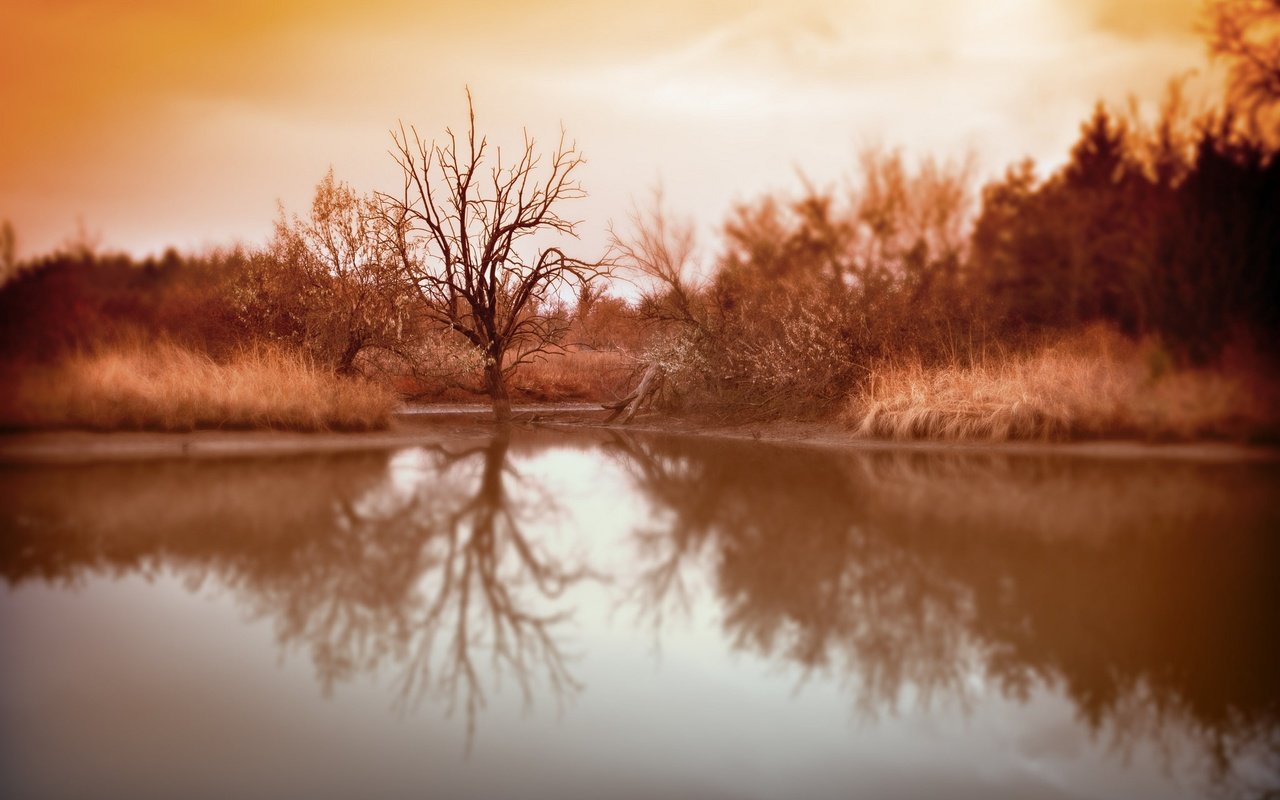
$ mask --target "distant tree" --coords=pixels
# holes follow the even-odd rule
[[[594,298],[585,314],[579,308],[574,317],[575,332],[573,340],[595,349],[622,350],[634,351],[642,348],[646,337],[643,322],[635,308],[623,298],[606,293]]]
[[[103,237],[100,230],[90,229],[83,216],[78,216],[76,220],[76,228],[74,232],[65,238],[58,248],[57,252],[72,259],[87,261],[93,260],[101,255]]]
[[[1081,126],[1081,134],[1062,173],[1060,205],[1056,211],[1063,232],[1062,251],[1067,259],[1067,280],[1059,289],[1064,291],[1067,319],[1073,324],[1108,318],[1129,330],[1134,330],[1132,287],[1135,281],[1133,270],[1138,267],[1131,253],[1140,231],[1136,230],[1137,198],[1133,192],[1137,178],[1136,164],[1130,154],[1129,133],[1124,123],[1099,103],[1090,119]]]
[[[1106,319],[1131,330],[1137,327],[1137,300],[1140,267],[1136,255],[1140,234],[1140,169],[1132,155],[1128,129],[1100,104],[1083,124],[1066,166],[1038,186],[1029,164],[1011,170],[1003,180],[985,189],[983,210],[974,229],[974,274],[1003,316],[1003,322],[1013,327],[1070,327]]]
[[[315,349],[341,374],[353,373],[356,358],[368,348],[402,353],[415,334],[414,323],[415,298],[406,291],[396,269],[395,254],[380,228],[383,218],[374,199],[358,195],[347,183],[337,181],[331,168],[316,188],[309,215],[278,219],[272,250],[275,258],[297,272],[307,296],[307,336]]]
[[[234,251],[196,256],[168,253],[164,258],[139,261],[122,254],[91,256],[61,251],[24,260],[16,275],[0,286],[0,352],[28,360],[51,361],[77,350],[92,349],[122,341],[132,342],[141,337],[161,338],[220,357],[252,337],[255,333],[237,320],[229,290],[241,270],[241,256]]]
[[[1280,160],[1265,142],[1238,125],[1230,110],[1210,115],[1188,113],[1174,87],[1153,126],[1132,116],[1123,122],[1100,105],[1085,123],[1067,165],[1039,184],[1028,169],[1014,170],[984,191],[983,209],[974,231],[970,272],[1004,328],[1062,329],[1105,321],[1133,334],[1156,334],[1180,359],[1204,364],[1216,358],[1236,339],[1273,340],[1280,325],[1280,230],[1274,211],[1280,204]]]
[[[418,324],[420,302],[400,278],[393,249],[381,228],[384,219],[375,200],[357,194],[349,185],[336,179],[331,168],[317,187],[307,214],[286,216],[282,209],[271,243],[262,251],[251,256],[238,274],[234,290],[239,315],[245,327],[268,339],[290,343],[341,374],[355,373],[361,354],[385,353],[411,363],[425,333]]]
[[[1232,127],[1229,118],[1221,118],[1215,127],[1205,127],[1198,140],[1195,158],[1186,179],[1173,191],[1170,211],[1155,228],[1158,267],[1151,295],[1154,326],[1164,339],[1191,361],[1208,362],[1218,356],[1226,345],[1242,337],[1254,339],[1267,353],[1280,334],[1280,228],[1276,211],[1280,206],[1280,159],[1262,144]]]
[[[1063,172],[1064,179],[1072,188],[1087,189],[1106,189],[1122,181],[1126,175],[1128,164],[1126,154],[1126,129],[1123,123],[1115,118],[1100,101],[1095,106],[1093,114],[1080,128],[1080,138],[1071,149],[1070,158]]]
[[[6,219],[0,226],[0,286],[15,274],[17,268],[16,245],[16,236],[13,225]]]
[[[576,176],[583,159],[575,144],[567,142],[563,133],[546,162],[527,132],[515,158],[505,158],[501,148],[490,149],[487,138],[477,135],[473,103],[468,90],[468,129],[461,141],[447,128],[445,143],[425,142],[413,128],[393,133],[393,154],[404,178],[400,193],[379,195],[391,233],[398,269],[425,302],[426,314],[462,337],[483,355],[486,389],[492,400],[495,418],[503,422],[511,416],[507,377],[518,364],[536,359],[557,346],[567,329],[568,316],[554,310],[562,292],[573,292],[583,283],[609,272],[608,259],[586,260],[566,253],[563,241],[576,238],[578,222],[562,216],[563,203],[586,196]]]
[[[1256,131],[1267,137],[1273,145],[1280,144],[1280,0],[1215,0],[1209,5],[1208,42],[1211,55],[1226,60],[1230,69],[1228,99],[1232,106],[1248,118]]]
[[[1046,253],[1037,244],[1032,224],[1038,217],[1035,211],[1040,185],[1032,159],[1025,159],[1007,169],[1004,177],[986,185],[982,192],[981,211],[973,229],[968,268],[971,290],[982,297],[989,320],[1002,326],[1015,325],[1028,321],[1026,311],[1038,287],[1037,271],[1030,268],[1030,263]]]
[[[1175,187],[1185,179],[1192,165],[1199,131],[1212,119],[1205,109],[1188,101],[1186,90],[1187,75],[1169,80],[1154,119],[1149,122],[1136,97],[1131,97],[1122,122],[1129,136],[1128,153],[1130,159],[1151,185],[1164,189]]]
[[[670,323],[692,328],[706,328],[708,323],[703,288],[694,274],[695,232],[692,221],[675,219],[664,207],[661,190],[656,190],[648,208],[637,207],[630,213],[630,230],[611,229],[611,237],[621,265],[638,276],[643,287],[638,309],[641,316],[651,322]]]
[[[861,153],[859,181],[855,188],[854,213],[857,226],[857,273],[864,292],[877,288],[894,290],[913,307],[909,310],[919,316],[925,304],[936,303],[954,306],[956,284],[969,242],[968,233],[972,223],[973,203],[970,161],[944,162],[928,156],[911,166],[899,150],[884,151],[872,148]]]

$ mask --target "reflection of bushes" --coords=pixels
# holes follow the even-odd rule
[[[286,579],[295,566],[310,562],[341,563],[332,549],[338,533],[336,514],[345,498],[354,497],[385,478],[386,455],[362,454],[337,457],[175,462],[166,464],[122,463],[69,467],[5,468],[0,486],[0,516],[7,534],[1,538],[0,568],[6,581],[15,585],[31,579],[76,583],[99,571],[114,574],[175,568],[197,578],[207,574],[234,584],[262,584]]]
[[[670,530],[643,532],[653,582],[679,569],[673,561],[701,556],[713,562],[728,631],[738,645],[792,661],[807,670],[829,670],[853,680],[856,703],[867,713],[893,708],[910,688],[922,699],[967,701],[961,677],[976,667],[1012,697],[1024,697],[1036,686],[1061,687],[1091,728],[1141,738],[1170,727],[1194,734],[1221,769],[1259,746],[1270,759],[1280,759],[1280,693],[1271,678],[1280,671],[1280,604],[1276,595],[1280,580],[1280,510],[1274,500],[1280,478],[1273,466],[1117,463],[1026,457],[978,457],[916,453],[841,454],[659,439],[627,442],[627,461],[652,499],[675,514]]]
[[[1106,462],[1058,457],[887,452],[843,453],[675,438],[618,436],[609,445],[657,511],[639,531],[642,582],[637,596],[655,618],[681,597],[682,581],[710,568],[728,636],[738,647],[847,680],[857,706],[868,715],[890,711],[904,701],[969,703],[966,677],[977,673],[1012,699],[1048,687],[1072,700],[1083,723],[1124,747],[1188,735],[1223,772],[1244,757],[1280,760],[1280,647],[1280,550],[1279,470],[1272,464]],[[92,575],[172,570],[194,584],[210,578],[226,584],[255,612],[274,621],[281,645],[307,651],[326,687],[367,669],[397,668],[405,700],[432,694],[474,716],[483,703],[490,667],[512,676],[526,693],[547,685],[558,698],[577,688],[558,643],[568,611],[563,593],[588,573],[523,535],[523,528],[549,507],[540,489],[505,466],[512,448],[593,444],[596,435],[531,432],[513,445],[504,438],[400,453],[252,462],[182,462],[161,470],[144,464],[6,471],[0,477],[0,573],[11,585],[34,579],[76,582]]]
[[[521,527],[548,506],[538,488],[513,478],[506,466],[509,439],[499,436],[479,444],[408,451],[389,463],[386,454],[238,462],[183,462],[160,469],[151,464],[7,471],[0,486],[0,573],[11,585],[34,579],[74,583],[99,573],[174,571],[194,587],[211,577],[228,586],[257,614],[274,620],[281,646],[307,650],[326,690],[358,673],[389,665],[400,669],[401,700],[412,703],[427,693],[464,710],[471,725],[484,702],[488,676],[513,678],[529,700],[540,681],[559,699],[577,689],[557,639],[568,612],[552,607],[566,589],[588,574],[524,538]]]

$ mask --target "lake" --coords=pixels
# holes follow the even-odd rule
[[[602,431],[476,430],[432,445],[374,452],[247,459],[200,459],[0,468],[0,616],[4,636],[0,667],[0,795],[9,798],[643,798],[947,798],[1256,797],[1280,790],[1280,467],[1275,463],[840,449]]]

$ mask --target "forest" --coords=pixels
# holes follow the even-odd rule
[[[1197,108],[1173,80],[1156,115],[1097,103],[1062,165],[1049,171],[1023,160],[980,187],[970,166],[884,148],[864,150],[845,190],[809,187],[797,194],[760,196],[731,210],[712,241],[698,241],[693,223],[668,212],[659,192],[613,229],[608,253],[582,256],[568,202],[586,195],[575,173],[582,155],[564,139],[546,154],[529,138],[515,160],[496,161],[473,117],[465,134],[428,142],[400,127],[393,148],[405,185],[363,195],[329,171],[303,214],[280,213],[272,238],[262,246],[136,259],[77,241],[48,254],[18,260],[11,226],[0,237],[0,368],[10,389],[0,404],[0,428],[185,429],[204,427],[359,429],[385,427],[400,402],[484,400],[505,420],[524,401],[590,401],[631,418],[637,410],[721,422],[791,419],[829,421],[867,436],[899,438],[1062,439],[1111,437],[1272,440],[1280,436],[1280,375],[1275,348],[1280,319],[1280,5],[1223,2],[1208,35],[1210,50],[1227,70],[1225,93],[1213,108]]]

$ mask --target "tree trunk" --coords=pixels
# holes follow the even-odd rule
[[[336,372],[341,375],[350,376],[355,374],[354,361],[356,357],[363,348],[363,342],[353,338],[348,340],[348,343],[344,351],[339,358],[338,364],[336,368]]]
[[[486,383],[492,402],[495,423],[506,424],[511,418],[511,404],[504,373],[500,361],[491,358],[486,369]]]

